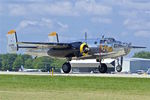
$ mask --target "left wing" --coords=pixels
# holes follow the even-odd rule
[[[20,48],[29,49],[42,49],[46,48],[44,49],[51,48],[69,48],[71,46],[70,43],[53,43],[39,42],[18,42],[18,40],[17,35],[15,30],[10,30],[7,35],[7,39],[8,43],[7,41],[8,45],[7,43],[8,49],[7,47],[8,51],[8,52],[15,53],[16,53],[16,50],[17,52]],[[54,36],[54,33],[53,34]]]
[[[68,43],[53,43],[39,42],[18,42],[16,43],[18,46],[18,48],[66,48],[70,47],[70,44]]]

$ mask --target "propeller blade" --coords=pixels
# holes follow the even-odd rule
[[[85,32],[85,41],[87,44],[87,32]]]

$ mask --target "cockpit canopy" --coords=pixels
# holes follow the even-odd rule
[[[100,44],[105,44],[103,43],[111,44],[117,41],[113,38],[105,38],[100,40]]]

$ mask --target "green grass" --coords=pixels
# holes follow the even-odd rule
[[[150,100],[150,79],[134,78],[118,78],[88,77],[68,77],[70,76],[65,77],[59,76],[55,77],[47,76],[27,76],[17,75],[19,76],[11,75],[0,75],[0,100],[79,100],[77,99],[86,100],[114,100],[142,100],[140,99],[146,100]]]

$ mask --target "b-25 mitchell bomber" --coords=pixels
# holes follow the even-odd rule
[[[70,61],[73,59],[78,59],[76,60],[85,59],[96,59],[97,62],[99,62],[99,64],[98,68],[100,73],[106,73],[107,71],[107,65],[104,63],[102,63],[102,60],[108,58],[117,59],[118,64],[116,68],[117,72],[121,72],[122,69],[123,57],[124,56],[128,54],[132,48],[144,48],[146,47],[132,46],[131,43],[126,43],[118,41],[117,41],[113,38],[106,38],[102,37],[102,38],[97,40],[94,42],[95,46],[91,46],[91,47],[85,42],[80,42],[82,41],[77,42],[65,43],[60,43],[59,40],[58,35],[56,32],[52,32],[49,36],[55,36],[57,41],[55,42],[19,42],[17,36],[16,31],[14,30],[10,30],[7,35],[8,40],[8,44],[9,52],[12,53],[16,52],[17,51],[20,49],[25,49],[27,54],[28,54],[36,56],[48,56],[67,59],[67,63],[66,61],[62,66],[62,69],[64,73],[69,73],[71,70],[71,66]]]

